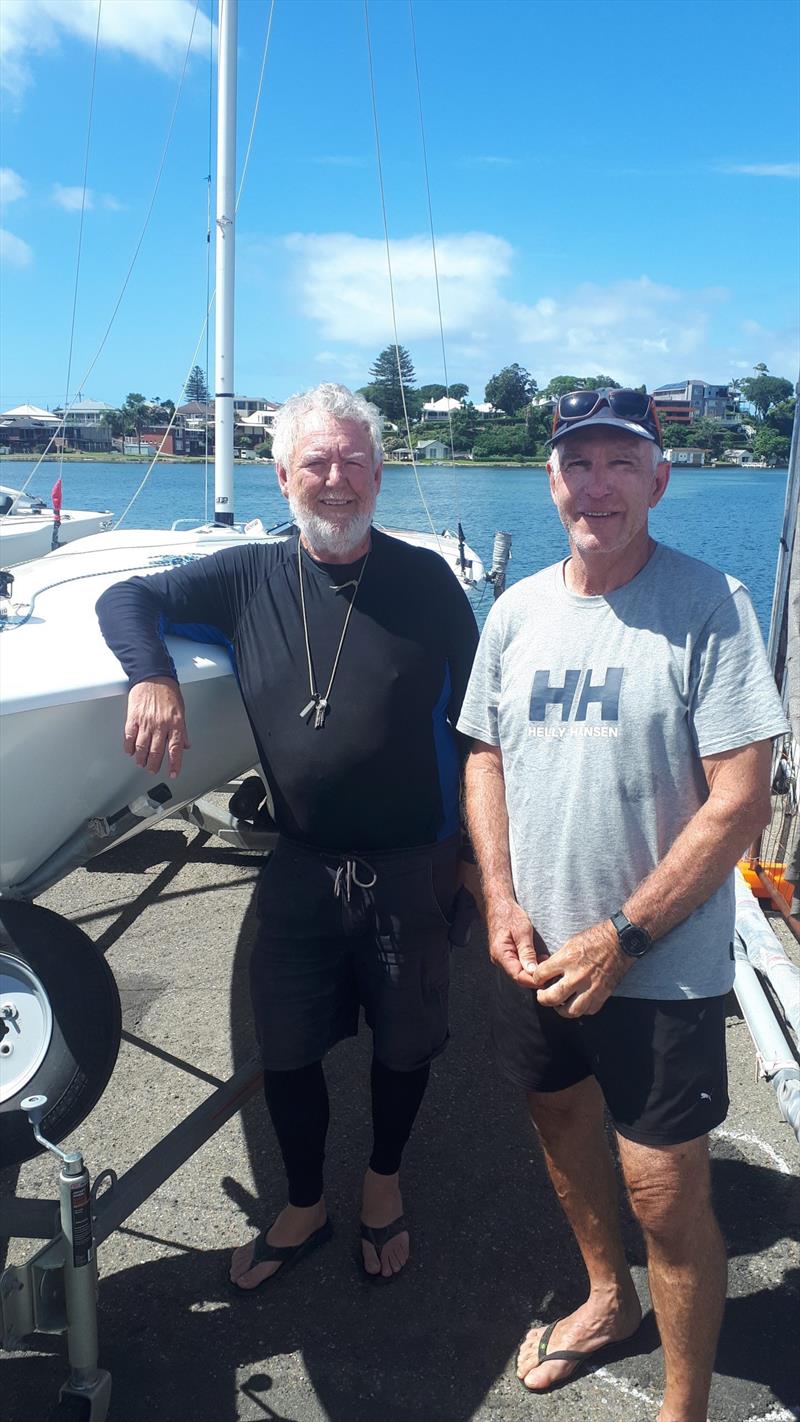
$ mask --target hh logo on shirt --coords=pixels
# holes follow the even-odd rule
[[[604,680],[591,667],[583,669],[568,669],[563,674],[563,683],[552,684],[549,669],[537,670],[534,675],[530,699],[529,734],[548,739],[562,739],[566,736],[616,738],[618,734],[619,704],[624,669],[620,667],[607,667]],[[589,708],[594,705],[599,708],[599,717],[596,712],[587,725]],[[559,708],[560,715],[553,711],[548,718],[548,707]]]

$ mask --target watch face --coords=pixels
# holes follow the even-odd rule
[[[629,957],[636,958],[643,956],[652,945],[652,941],[648,933],[643,929],[631,923],[621,911],[612,916],[612,922],[616,930],[621,950]]]
[[[641,957],[647,952],[651,941],[645,930],[630,925],[620,933],[620,941],[624,952],[633,957]]]

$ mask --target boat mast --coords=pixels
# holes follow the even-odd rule
[[[218,32],[217,161],[215,265],[216,277],[215,370],[215,520],[218,524],[233,525],[234,370],[235,182],[236,154],[236,60],[238,0],[219,0]]]

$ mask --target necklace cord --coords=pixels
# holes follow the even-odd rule
[[[313,708],[327,707],[337,671],[352,612],[365,571],[371,550],[368,550],[355,584],[353,595],[348,607],[325,696],[320,697],[314,674],[304,588],[301,540],[298,536],[297,549],[298,571],[300,590],[301,607],[309,680],[310,705],[302,714],[305,718]]]

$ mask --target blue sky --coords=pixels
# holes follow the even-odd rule
[[[797,369],[800,7],[788,0],[517,0],[413,0],[450,379],[467,381],[475,401],[496,369],[517,360],[543,384],[553,375],[605,372],[626,383],[742,376],[763,359],[774,373],[795,379]],[[362,0],[276,0],[264,93],[238,221],[236,391],[278,400],[323,378],[365,384],[372,359],[392,338],[372,121]],[[75,391],[101,340],[145,219],[194,18],[194,39],[155,210],[115,325],[82,393],[118,404],[131,389],[178,400],[201,329],[205,306],[210,2],[190,0],[103,0],[71,392]],[[54,406],[64,397],[97,0],[1,0],[3,327],[0,372],[0,411],[24,401]],[[443,379],[407,0],[369,0],[400,341],[410,350],[420,382]],[[250,125],[269,10],[267,0],[240,0],[240,162]]]

